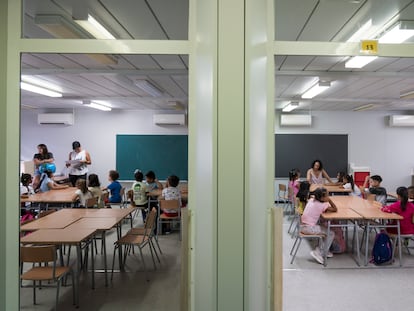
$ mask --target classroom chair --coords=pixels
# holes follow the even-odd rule
[[[128,233],[122,237],[114,243],[114,249],[112,265],[111,280],[112,282],[116,255],[116,251],[120,252],[119,253],[119,263],[120,271],[125,266],[126,260],[129,254],[133,247],[138,247],[140,255],[146,276],[147,281],[149,281],[147,270],[144,258],[142,251],[147,245],[150,251],[155,271],[156,267],[155,262],[153,251],[154,247],[150,237],[151,231],[153,231],[155,226],[156,214],[156,210],[152,209],[147,218],[148,225],[144,227],[143,234]],[[122,246],[124,246],[124,250],[122,254]]]
[[[286,213],[288,212],[291,207],[292,203],[290,200],[290,199],[287,186],[284,184],[278,184],[278,190],[277,199],[277,203],[281,204]]]
[[[293,264],[295,258],[298,250],[299,250],[301,243],[303,239],[312,240],[318,239],[319,245],[322,245],[322,239],[326,236],[323,234],[319,234],[311,235],[302,233],[300,229],[300,224],[301,222],[299,217],[299,221],[297,223],[295,231],[294,230],[295,236],[295,240],[290,252],[291,257],[292,255],[291,262],[289,263]]]
[[[158,203],[158,216],[159,214],[158,221],[157,232],[158,234],[161,229],[162,231],[162,224],[166,223],[171,225],[170,226],[172,230],[174,224],[178,222],[179,224],[179,238],[181,241],[181,208],[179,200],[159,200]],[[169,216],[164,213],[163,210],[169,210],[172,214],[174,211],[178,214],[175,216]]]
[[[34,285],[25,285],[21,284],[21,287],[33,287],[33,304],[36,304],[36,287],[56,287],[56,291],[55,310],[57,310],[60,286],[63,279],[70,273],[72,278],[73,300],[73,304],[75,304],[75,289],[74,274],[70,266],[56,266],[57,256],[56,247],[51,245],[44,246],[20,246],[21,281],[32,281]],[[24,263],[31,263],[33,267],[26,271],[23,271],[23,267]],[[51,281],[47,284],[41,284],[42,281]],[[50,282],[56,283],[56,285],[51,285]]]

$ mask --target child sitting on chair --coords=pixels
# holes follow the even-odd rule
[[[375,200],[379,202],[383,205],[385,205],[387,200],[387,193],[386,189],[380,186],[382,180],[381,176],[377,175],[369,176],[368,174],[365,179],[363,186],[366,192],[370,193],[375,195]],[[369,188],[367,188],[367,187],[369,183]]]
[[[147,213],[148,202],[147,193],[147,187],[145,183],[143,181],[143,174],[140,170],[136,170],[134,174],[135,180],[131,188],[133,192],[133,198],[131,198],[131,202],[133,202],[133,204],[141,209],[143,222],[145,222]]]
[[[78,179],[75,184],[77,188],[73,197],[73,201],[79,200],[79,207],[87,207],[86,204],[86,200],[87,200],[93,197],[93,195],[91,191],[90,192],[87,186],[86,180],[82,179]]]
[[[327,212],[336,212],[337,208],[336,206],[329,197],[328,191],[324,188],[318,188],[313,192],[314,198],[309,199],[301,218],[301,231],[303,234],[314,235],[325,235],[322,239],[322,244],[318,246],[310,253],[313,258],[320,264],[324,264],[325,251],[329,249],[335,237],[335,233],[332,231],[329,232],[329,236],[327,236],[327,228],[322,225],[318,225],[319,219],[322,213]],[[332,257],[333,255],[329,250],[326,254],[327,257]]]
[[[175,175],[170,175],[167,180],[166,186],[167,187],[162,190],[162,199],[169,200],[177,200],[179,201],[179,205],[181,208],[181,196],[180,191],[177,187],[179,183],[179,178]],[[173,210],[164,209],[162,212],[167,216],[173,217],[178,215],[177,211]],[[171,224],[165,224],[165,231],[163,231],[167,234],[171,232],[170,225]]]
[[[122,185],[118,182],[119,177],[119,173],[115,170],[110,170],[109,173],[108,180],[110,183],[108,186],[102,189],[103,191],[108,190],[110,191],[109,203],[121,203],[122,199],[121,194]]]

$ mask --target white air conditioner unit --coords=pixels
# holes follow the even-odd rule
[[[185,114],[154,114],[153,117],[153,123],[157,125],[185,125]]]
[[[74,123],[74,115],[71,113],[41,113],[39,114],[38,115],[38,124],[44,125],[45,124],[50,124],[69,125],[73,125]]]
[[[287,114],[282,114],[280,117],[280,126],[311,126],[312,124],[312,116],[308,114],[304,115],[292,114],[293,115]]]
[[[390,116],[389,117],[389,126],[394,127],[407,127],[414,126],[414,115],[392,115]]]

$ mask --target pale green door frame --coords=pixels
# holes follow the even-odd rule
[[[191,310],[270,310],[272,301],[271,252],[267,211],[272,206],[273,194],[274,151],[273,128],[274,112],[273,95],[274,76],[273,53],[273,1],[261,0],[229,0],[225,1],[195,1],[191,8],[194,20],[190,20],[192,52],[190,56],[190,102],[196,105],[190,105],[190,168],[191,196],[189,206],[193,209],[191,277]],[[281,296],[275,298],[281,307]],[[280,278],[276,286],[282,287]]]

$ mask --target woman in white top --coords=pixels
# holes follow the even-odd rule
[[[319,160],[314,160],[312,163],[311,167],[307,172],[307,181],[311,184],[323,184],[325,183],[325,179],[330,183],[332,183],[332,181],[327,173],[323,168],[322,162]]]
[[[78,141],[74,141],[72,144],[73,151],[69,153],[69,161],[66,162],[66,166],[69,170],[69,179],[73,186],[75,186],[78,179],[82,179],[86,180],[87,172],[88,174],[88,169],[87,165],[91,165],[91,161],[90,154],[86,150],[82,150],[81,145]]]
[[[356,185],[355,184],[352,176],[350,175],[345,175],[343,179],[344,183],[343,188],[346,189],[351,189],[350,195],[354,196],[358,196],[361,197],[361,192],[358,186]]]

